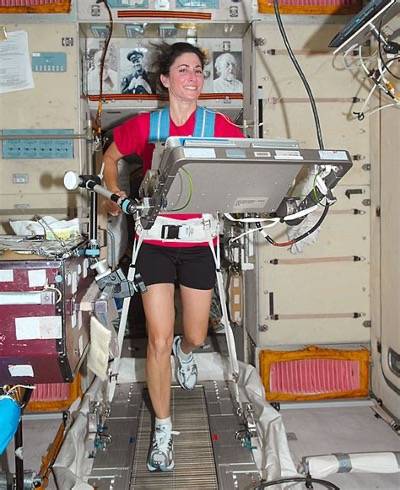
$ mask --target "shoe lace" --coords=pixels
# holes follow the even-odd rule
[[[164,430],[161,428],[157,427],[155,430],[154,446],[159,450],[166,450],[172,442],[172,440],[171,436],[174,435],[178,435],[181,433],[177,431],[168,431]]]
[[[190,360],[185,362],[181,362],[180,370],[183,375],[188,375],[195,374],[197,370],[197,368],[194,362],[192,357]]]

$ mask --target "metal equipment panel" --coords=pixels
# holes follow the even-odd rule
[[[21,254],[21,241],[15,246],[20,251],[15,253],[11,250],[5,251],[0,257],[0,315],[2,319],[2,341],[0,345],[0,378],[3,383],[45,383],[71,381],[79,364],[86,352],[89,338],[89,321],[88,312],[79,312],[79,302],[92,281],[92,277],[88,273],[88,260],[78,254],[84,244],[76,244],[71,248],[59,246],[59,258]],[[33,245],[46,251],[46,241],[37,242]],[[73,252],[67,259],[61,256],[66,252]],[[28,241],[25,249],[30,250]]]

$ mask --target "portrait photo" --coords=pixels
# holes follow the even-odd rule
[[[230,52],[213,52],[213,59],[214,74],[213,83],[213,92],[218,93],[243,93],[242,72],[242,63],[241,52]]]
[[[120,48],[120,93],[125,94],[150,94],[154,93],[154,85],[151,81],[151,75],[148,68],[148,52],[147,48],[141,47],[135,48]]]
[[[118,48],[110,42],[104,63],[103,72],[103,93],[118,93],[120,88],[118,69],[119,57]],[[87,88],[89,94],[98,94],[100,90],[100,70],[103,53],[103,48],[101,44],[98,46],[89,48],[87,54]]]

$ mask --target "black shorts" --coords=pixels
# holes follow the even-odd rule
[[[136,262],[136,272],[140,273],[146,286],[162,283],[177,283],[190,288],[205,290],[212,289],[215,283],[216,271],[214,259],[209,246],[193,247],[164,247],[143,243],[140,248]]]

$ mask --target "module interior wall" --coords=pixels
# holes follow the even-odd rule
[[[69,129],[77,133],[83,132],[80,117],[80,98],[77,25],[72,24],[49,24],[45,26],[37,24],[13,24],[7,26],[7,32],[23,30],[27,32],[30,57],[35,52],[65,52],[67,56],[67,68],[65,72],[33,72],[34,87],[31,89],[2,94],[2,109],[0,113],[0,129]],[[48,208],[48,214],[52,214],[52,209],[56,209],[56,214],[60,214],[60,209],[65,208],[64,215],[67,216],[67,208],[75,201],[68,194],[63,185],[63,176],[66,170],[75,170],[82,173],[84,143],[80,140],[74,140],[74,157],[70,159],[1,159],[0,164],[2,178],[0,184],[0,190],[2,214],[12,215],[13,208],[19,215],[23,212],[26,217],[36,214],[36,209]],[[26,174],[28,183],[18,184],[13,182],[13,174]],[[62,46],[62,38],[72,38],[74,46]],[[8,218],[4,215],[3,224]]]
[[[353,97],[366,98],[367,88],[360,87],[359,74],[344,69],[343,58],[333,56],[326,46],[340,28],[337,24],[329,25],[303,19],[301,25],[295,25],[289,16],[285,16],[284,22],[291,45],[310,85],[317,102],[325,148],[344,149],[357,156],[353,163],[353,167],[334,190],[337,201],[323,224],[317,243],[305,247],[302,254],[293,255],[288,249],[262,245],[258,248],[259,280],[258,323],[267,327],[267,331],[259,332],[258,345],[264,347],[273,345],[367,343],[371,337],[365,322],[370,320],[370,220],[369,193],[370,172],[365,169],[365,164],[371,164],[369,149],[369,119],[359,122],[350,116],[357,108],[352,101]],[[276,26],[270,23],[258,23],[256,27],[256,36],[264,40],[264,44],[256,49],[256,78],[260,96],[263,100],[264,117],[263,135],[269,138],[293,138],[304,148],[317,148],[318,144],[313,116],[304,87],[287,54]],[[270,320],[270,292],[274,293],[274,314],[301,316],[296,319]],[[305,264],[273,265],[269,261],[276,258],[293,260],[300,259],[310,260]],[[287,241],[287,235],[283,227],[269,233],[279,241]],[[359,262],[348,261],[341,258],[354,256],[361,257]],[[355,190],[360,193],[346,197],[346,190]],[[271,55],[266,52],[275,48],[277,55]],[[359,318],[351,318],[352,313],[362,314]],[[352,214],[353,209],[359,210],[363,214]],[[312,260],[328,257],[326,262]],[[349,317],[339,317],[342,313]]]

